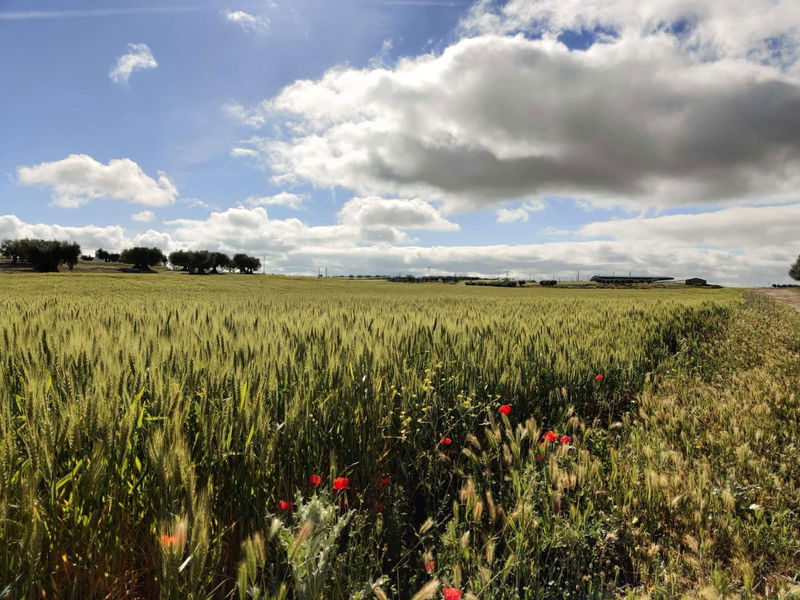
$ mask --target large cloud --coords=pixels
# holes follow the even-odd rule
[[[604,0],[600,1],[572,0],[511,0],[499,4],[491,0],[480,0],[472,8],[461,27],[468,33],[484,33],[504,34],[523,31],[529,34],[549,36],[567,31],[601,31],[624,37],[643,37],[660,32],[674,33],[682,48],[688,53],[702,60],[730,57],[767,62],[785,68],[797,62],[800,39],[800,8],[795,0],[749,0],[745,3],[728,0],[706,0],[699,2],[684,0]]]
[[[132,43],[128,45],[128,52],[118,58],[115,64],[109,74],[110,79],[116,83],[120,84],[127,85],[130,77],[133,71],[155,69],[158,65],[149,47],[145,43],[135,44]]]
[[[0,240],[28,238],[49,239],[78,242],[81,246],[83,252],[89,252],[100,248],[104,248],[111,251],[118,251],[124,248],[136,245],[157,246],[168,251],[177,247],[169,235],[152,230],[128,236],[120,225],[100,226],[91,225],[79,226],[64,226],[56,224],[34,223],[27,223],[13,215],[0,215]]]
[[[227,252],[247,251],[252,252],[285,252],[303,245],[353,245],[357,233],[338,225],[312,227],[297,218],[282,219],[271,219],[265,209],[261,207],[249,208],[237,207],[222,211],[212,212],[206,219],[180,219],[164,222],[174,228],[172,234],[174,238],[195,246],[199,244],[212,250]]]
[[[800,235],[797,230],[800,219],[800,204],[754,207],[734,207],[712,212],[693,214],[679,214],[650,218],[622,219],[589,223],[579,228],[579,235],[588,238],[607,238],[617,240],[635,240],[676,245],[699,245],[752,250],[772,246],[800,251]]]
[[[116,225],[103,227],[91,225],[75,227],[39,223],[31,224],[25,222],[13,215],[1,215],[0,220],[0,240],[5,239],[35,238],[44,239],[54,239],[64,241],[74,241],[88,248],[100,248],[121,249],[127,242],[123,227]]]
[[[260,149],[280,182],[305,181],[321,187],[339,185],[363,195],[396,195],[443,200],[448,211],[468,210],[514,199],[544,198],[549,195],[572,196],[600,205],[619,204],[634,207],[731,202],[758,198],[759,203],[788,199],[800,182],[800,79],[780,68],[741,58],[735,53],[703,61],[688,53],[682,37],[661,31],[647,36],[625,36],[575,52],[551,37],[543,39],[486,35],[461,40],[440,54],[401,60],[394,69],[333,68],[320,79],[297,81],[257,108],[229,111],[252,125],[266,124],[278,116],[288,119],[285,139],[262,139]]]
[[[23,185],[44,185],[53,188],[53,204],[63,207],[73,208],[83,205],[96,198],[111,198],[151,206],[163,206],[171,204],[179,193],[173,182],[163,172],[159,172],[157,181],[146,175],[138,164],[127,158],[110,160],[106,165],[85,154],[73,154],[63,159],[51,162],[45,162],[32,166],[20,166],[17,170],[17,182]]]
[[[212,213],[207,219],[181,219],[165,222],[174,228],[173,237],[190,242],[200,239],[215,250],[230,252],[242,250],[283,253],[306,246],[323,247],[351,247],[364,243],[394,244],[408,242],[406,230],[424,230],[449,231],[458,230],[458,225],[448,221],[433,207],[418,199],[410,200],[374,198],[354,198],[344,204],[338,215],[338,224],[311,227],[299,219],[272,219],[264,208],[257,206],[253,208],[238,207]]]
[[[446,220],[438,210],[419,198],[411,199],[387,199],[379,197],[368,197],[364,198],[356,197],[347,202],[339,212],[339,218],[343,223],[360,227],[389,226],[405,229],[440,231],[456,231],[460,229],[458,224]]]

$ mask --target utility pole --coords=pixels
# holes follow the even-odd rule
[[[327,279],[328,275],[328,269],[326,265],[325,270],[325,276]]]
[[[263,260],[262,263],[262,271],[265,276],[266,274],[266,255],[262,255]]]

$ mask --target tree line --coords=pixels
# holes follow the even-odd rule
[[[252,274],[261,267],[260,259],[241,253],[237,253],[231,258],[223,253],[200,250],[185,251],[179,250],[169,254],[168,260],[174,267],[178,267],[185,271],[198,274],[205,273],[208,269],[209,273],[219,273],[218,269],[224,269],[230,271],[237,270],[241,273]]]
[[[153,266],[164,265],[169,262],[173,267],[192,274],[218,273],[220,268],[231,272],[237,270],[241,273],[253,273],[261,267],[260,259],[238,252],[232,258],[223,253],[204,250],[181,250],[173,252],[167,256],[157,247],[131,247],[123,250],[119,253],[112,253],[100,248],[95,253],[95,259],[107,262],[117,262],[132,265],[133,271],[146,272],[151,271]],[[72,270],[82,256],[79,244],[72,242],[25,238],[26,239],[4,240],[0,245],[0,255],[11,260],[11,264],[26,263],[39,272],[56,272],[62,264]]]
[[[80,246],[76,243],[49,240],[33,239],[4,240],[0,245],[0,255],[11,259],[12,264],[23,262],[29,263],[34,269],[40,272],[48,272],[57,271],[60,265],[65,264],[71,270],[77,263],[81,253]]]

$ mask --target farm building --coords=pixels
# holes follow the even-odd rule
[[[675,278],[669,277],[639,276],[599,276],[595,275],[590,280],[601,284],[620,285],[633,284],[652,283],[672,280]]]
[[[703,279],[699,278],[689,278],[685,280],[685,285],[703,286],[707,285],[707,281]]]

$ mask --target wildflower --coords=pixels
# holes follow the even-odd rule
[[[453,588],[446,587],[442,589],[444,596],[444,600],[460,600],[462,593],[460,590]]]
[[[749,506],[750,511],[751,510],[756,511],[762,508],[762,507],[760,504],[754,503]]]
[[[441,444],[447,446],[449,446],[452,442],[451,438],[447,437],[443,437],[441,440]]]
[[[391,485],[392,481],[391,477],[389,476],[383,476],[380,480],[379,484],[383,487],[387,487]]]
[[[544,438],[547,443],[552,443],[556,441],[556,439],[557,441],[559,436],[551,430],[544,434]]]
[[[169,548],[181,545],[182,540],[181,536],[177,535],[167,535],[165,534],[160,536],[160,543],[163,548]]]
[[[425,569],[428,574],[432,573],[435,568],[435,561],[433,560],[429,560],[425,565]]]
[[[604,377],[602,374],[597,374],[594,379],[599,382],[602,381],[603,381]]]
[[[309,477],[309,484],[313,486],[317,486],[321,484],[322,480],[321,476],[317,474],[311,474]]]
[[[284,511],[292,509],[294,505],[291,501],[281,500],[279,502],[279,508]]]
[[[510,405],[506,404],[502,404],[498,409],[500,413],[504,415],[508,415],[510,414],[512,409]]]
[[[562,444],[568,444],[572,442],[572,438],[569,436],[565,435],[561,437],[559,441]]]
[[[349,489],[349,478],[345,477],[339,477],[334,479],[332,486],[334,490],[339,490],[337,491],[345,490]]]
[[[376,514],[383,514],[384,510],[384,508],[382,504],[380,503],[376,503],[374,509]]]

